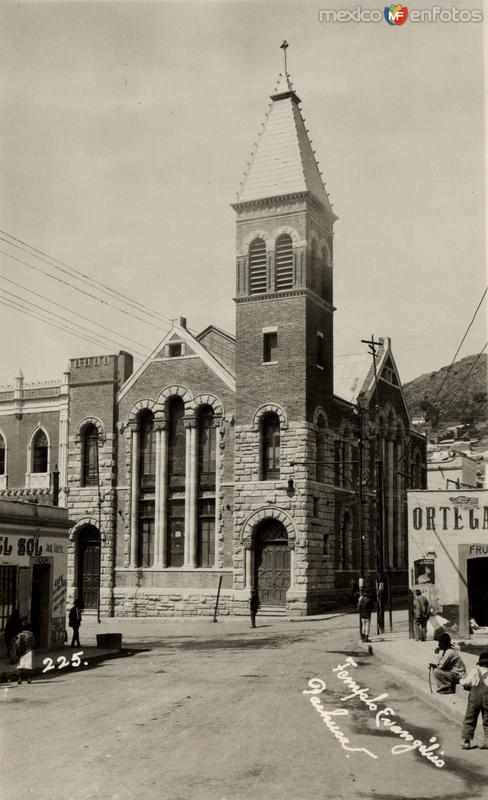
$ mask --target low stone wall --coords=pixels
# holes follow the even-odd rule
[[[116,589],[114,593],[114,616],[164,617],[169,616],[213,616],[216,598],[215,593],[196,593],[192,591],[185,592],[177,590],[161,591],[147,589],[143,590],[123,592]],[[219,601],[218,616],[224,616],[232,613],[232,596],[227,593],[221,593]]]

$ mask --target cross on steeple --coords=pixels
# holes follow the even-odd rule
[[[283,49],[284,57],[284,68],[285,78],[287,75],[287,49],[289,46],[288,42],[285,39],[280,46],[280,49]]]

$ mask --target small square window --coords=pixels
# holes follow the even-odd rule
[[[168,357],[170,358],[174,358],[181,357],[182,355],[182,343],[171,343],[173,344],[169,344],[168,351]]]
[[[324,348],[324,337],[321,332],[317,331],[316,338],[316,365],[323,369],[325,365]]]
[[[278,335],[277,330],[273,332],[268,332],[263,334],[263,363],[277,362],[278,350]]]

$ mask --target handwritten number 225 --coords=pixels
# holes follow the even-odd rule
[[[74,667],[78,667],[81,665],[81,661],[80,656],[83,655],[83,651],[79,651],[74,653],[69,661],[63,656],[56,658],[57,666],[54,663],[53,659],[49,657],[44,658],[42,663],[46,665],[42,672],[45,673],[51,670],[58,669],[62,669],[70,665]]]

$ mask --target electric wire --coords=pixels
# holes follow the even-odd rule
[[[160,326],[119,307],[108,301],[74,285],[65,280],[50,273],[19,258],[1,249],[0,248],[0,253],[28,267],[33,270],[42,274],[76,291],[120,312],[153,327],[161,332],[166,332]]]
[[[85,327],[49,309],[44,308],[35,303],[17,295],[4,289],[0,288],[0,292],[8,295],[14,298],[17,302],[19,301],[35,308],[46,314],[61,320],[63,323],[67,323],[75,328],[79,328],[92,336],[92,341],[96,337],[98,340],[100,346],[107,347],[107,342],[111,346],[115,345],[118,349],[121,347],[120,342],[112,339],[104,334],[90,331]],[[141,352],[135,351],[140,356],[144,355]]]
[[[486,342],[483,348],[477,355],[475,359],[471,365],[468,371],[458,385],[453,394],[450,398],[447,404],[441,411],[439,415],[439,419],[448,410],[453,403],[455,398],[464,384],[465,384],[485,350],[486,350],[488,346],[488,342]]]
[[[158,320],[164,320],[171,325],[171,320],[167,317],[153,310],[149,307],[88,275],[53,257],[43,251],[0,229],[0,239],[10,245],[28,254],[70,276],[75,278],[81,282],[96,286],[106,293],[114,295],[133,307]],[[10,237],[6,240],[4,236]]]
[[[122,335],[117,331],[102,324],[73,310],[62,304],[28,288],[0,274],[0,279],[21,289],[58,307],[63,309],[76,316],[107,331],[127,340],[140,347],[145,349],[146,345],[126,335]],[[19,298],[27,302],[29,302],[27,298]]]
[[[437,391],[432,405],[435,406],[438,398],[446,382],[448,376],[454,364],[464,342],[481,306],[488,291],[488,285],[485,289],[476,309],[470,322],[464,334],[453,358],[445,374],[438,390]]]

